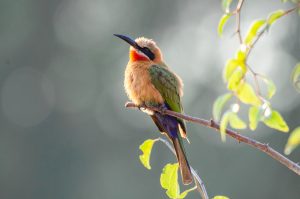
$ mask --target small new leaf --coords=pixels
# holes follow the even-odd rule
[[[266,24],[266,20],[261,19],[263,20],[258,20],[254,21],[250,27],[246,36],[245,39],[244,43],[247,45],[251,44],[253,40],[257,35],[258,31],[260,30],[262,26]]]
[[[269,26],[271,25],[277,20],[284,15],[285,12],[282,10],[278,10],[272,13],[268,16],[267,23]]]
[[[162,188],[166,189],[166,194],[167,194],[169,198],[176,199],[180,195],[180,191],[178,181],[178,170],[179,166],[178,163],[174,163],[176,164],[168,164],[164,167],[160,177],[160,183],[162,187]]]
[[[232,94],[231,93],[227,93],[223,95],[218,97],[215,101],[213,105],[213,117],[215,121],[219,121],[221,116],[222,110],[224,106],[232,96]]]
[[[253,106],[249,108],[248,116],[249,118],[249,127],[253,132],[257,127],[257,125],[259,121],[261,116],[260,115],[260,111],[259,107]]]
[[[228,197],[224,196],[215,196],[211,199],[230,199]]]
[[[300,127],[297,127],[297,128],[293,130],[293,131],[290,135],[289,137],[286,145],[284,151],[285,154],[288,155],[298,146],[300,145]]]
[[[293,83],[294,86],[297,91],[300,92],[300,63],[298,63],[295,67],[293,71],[291,76]]]
[[[158,139],[153,140],[155,139],[150,139],[146,140],[141,144],[139,148],[142,152],[142,155],[139,155],[139,158],[141,162],[144,166],[145,167],[150,170],[151,169],[150,162],[150,158],[153,145],[157,140]]]
[[[285,121],[279,112],[272,110],[272,111],[271,115],[263,120],[264,123],[271,128],[284,132],[288,132],[289,130],[289,128]]]
[[[266,83],[267,87],[267,93],[268,91],[267,96],[270,100],[276,92],[276,87],[273,81],[267,78],[263,77],[262,80]]]
[[[261,103],[260,99],[257,96],[250,84],[246,83],[244,83],[237,91],[237,95],[240,101],[246,104],[254,105],[255,106],[259,106]]]
[[[230,17],[232,15],[228,14],[224,14],[220,19],[218,26],[218,33],[220,37],[221,37],[223,33],[223,29],[226,23]]]
[[[247,126],[245,122],[235,113],[232,112],[231,116],[230,114],[229,122],[231,127],[235,129],[243,129],[247,128]]]

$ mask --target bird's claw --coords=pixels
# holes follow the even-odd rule
[[[166,110],[168,110],[166,106],[162,105],[158,107],[160,108],[159,109],[162,114],[166,114]]]

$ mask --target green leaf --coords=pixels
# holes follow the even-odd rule
[[[229,12],[230,6],[232,2],[232,0],[222,0],[222,5],[224,12]]]
[[[185,198],[189,192],[190,192],[197,189],[197,186],[193,187],[189,189],[186,190],[180,194],[178,198],[181,199]]]
[[[282,10],[278,10],[272,13],[268,16],[267,23],[269,26],[271,25],[277,20],[284,15],[285,12]]]
[[[293,131],[290,135],[288,139],[287,143],[285,147],[284,153],[287,155],[289,155],[296,147],[300,145],[300,127],[297,127],[297,128],[293,130]]]
[[[276,92],[276,87],[273,81],[265,77],[263,77],[262,80],[266,83],[268,92],[267,96],[270,100]]]
[[[146,140],[141,144],[139,148],[142,152],[144,154],[140,155],[139,154],[139,158],[141,162],[144,166],[145,167],[150,170],[151,169],[150,162],[150,157],[153,145],[157,140],[158,139],[153,140],[155,139],[149,139],[147,140]]]
[[[230,17],[232,15],[228,14],[224,14],[220,19],[218,26],[218,33],[220,37],[221,37],[223,33],[223,29],[226,23]]]
[[[260,115],[261,113],[259,107],[253,106],[249,108],[248,116],[249,118],[249,127],[253,132],[257,127],[257,125],[259,121],[261,116]]]
[[[245,74],[242,70],[238,68],[238,69],[235,70],[229,79],[228,82],[227,88],[232,91],[236,91],[239,87],[240,86]]]
[[[284,132],[288,132],[289,130],[289,128],[285,121],[279,112],[272,110],[272,111],[271,115],[263,120],[264,123],[271,128]]]
[[[226,129],[228,125],[230,118],[230,114],[231,116],[232,112],[228,111],[224,113],[221,119],[220,124],[220,128],[221,138],[222,142],[225,142],[226,140]]]
[[[230,199],[228,197],[224,196],[215,196],[211,199]]]
[[[168,164],[164,167],[160,177],[160,183],[162,187],[162,188],[166,189],[166,193],[169,197],[170,198],[174,199],[178,198],[180,191],[178,181],[178,170],[179,166],[178,163],[174,163],[176,164]]]
[[[247,70],[245,63],[243,61],[235,59],[229,59],[227,62],[223,71],[223,77],[225,82],[227,82],[232,75],[234,71],[238,68],[240,68],[245,74]]]
[[[247,126],[245,122],[240,118],[239,117],[237,114],[232,112],[230,115],[229,122],[231,127],[235,129],[243,129],[247,128]]]
[[[293,70],[291,77],[293,82],[293,84],[295,88],[299,93],[300,91],[300,63],[297,63],[294,69]]]
[[[262,26],[266,24],[266,20],[262,19],[263,20],[258,20],[254,21],[250,27],[246,36],[245,39],[244,43],[247,45],[251,44],[253,40],[257,35],[258,32]]]
[[[248,83],[244,83],[243,85],[238,88],[237,92],[237,96],[241,102],[242,102],[246,104],[254,105],[255,106],[259,106],[261,103],[260,99],[257,96],[253,89]]]
[[[232,94],[230,93],[226,93],[226,94],[219,96],[215,101],[213,105],[213,117],[215,121],[219,121],[220,119],[222,110],[224,106],[232,96]]]

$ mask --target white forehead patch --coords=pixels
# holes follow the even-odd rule
[[[140,37],[135,40],[138,44],[139,46],[143,47],[147,47],[153,49],[153,48],[157,48],[156,43],[151,39],[149,39],[144,37]]]

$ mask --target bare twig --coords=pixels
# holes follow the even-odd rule
[[[190,166],[191,170],[192,173],[194,177],[194,181],[197,187],[197,189],[200,194],[202,198],[203,199],[209,199],[204,183],[199,176],[195,170]],[[160,137],[157,139],[162,142],[171,150],[174,155],[176,155],[176,153],[174,149],[168,141]]]
[[[244,2],[244,0],[239,0],[238,4],[237,5],[236,10],[234,12],[236,15],[236,32],[238,36],[239,40],[239,43],[242,44],[243,42],[242,36],[241,35],[240,24],[241,12],[240,12]]]
[[[242,142],[251,146],[265,153],[270,156],[274,159],[279,162],[283,165],[297,174],[300,175],[300,166],[296,163],[290,160],[275,150],[267,144],[263,143],[260,142],[246,136],[240,134],[232,130],[228,129],[226,129],[226,134],[235,139],[239,142]],[[158,108],[154,107],[150,107],[142,106],[142,108],[143,108],[158,112],[178,118],[179,118],[211,128],[216,129],[214,130],[220,131],[220,127],[219,124],[212,120],[207,120],[182,114],[168,110],[163,110],[163,111]],[[125,107],[130,108],[138,108],[138,106],[131,102],[125,103]]]

